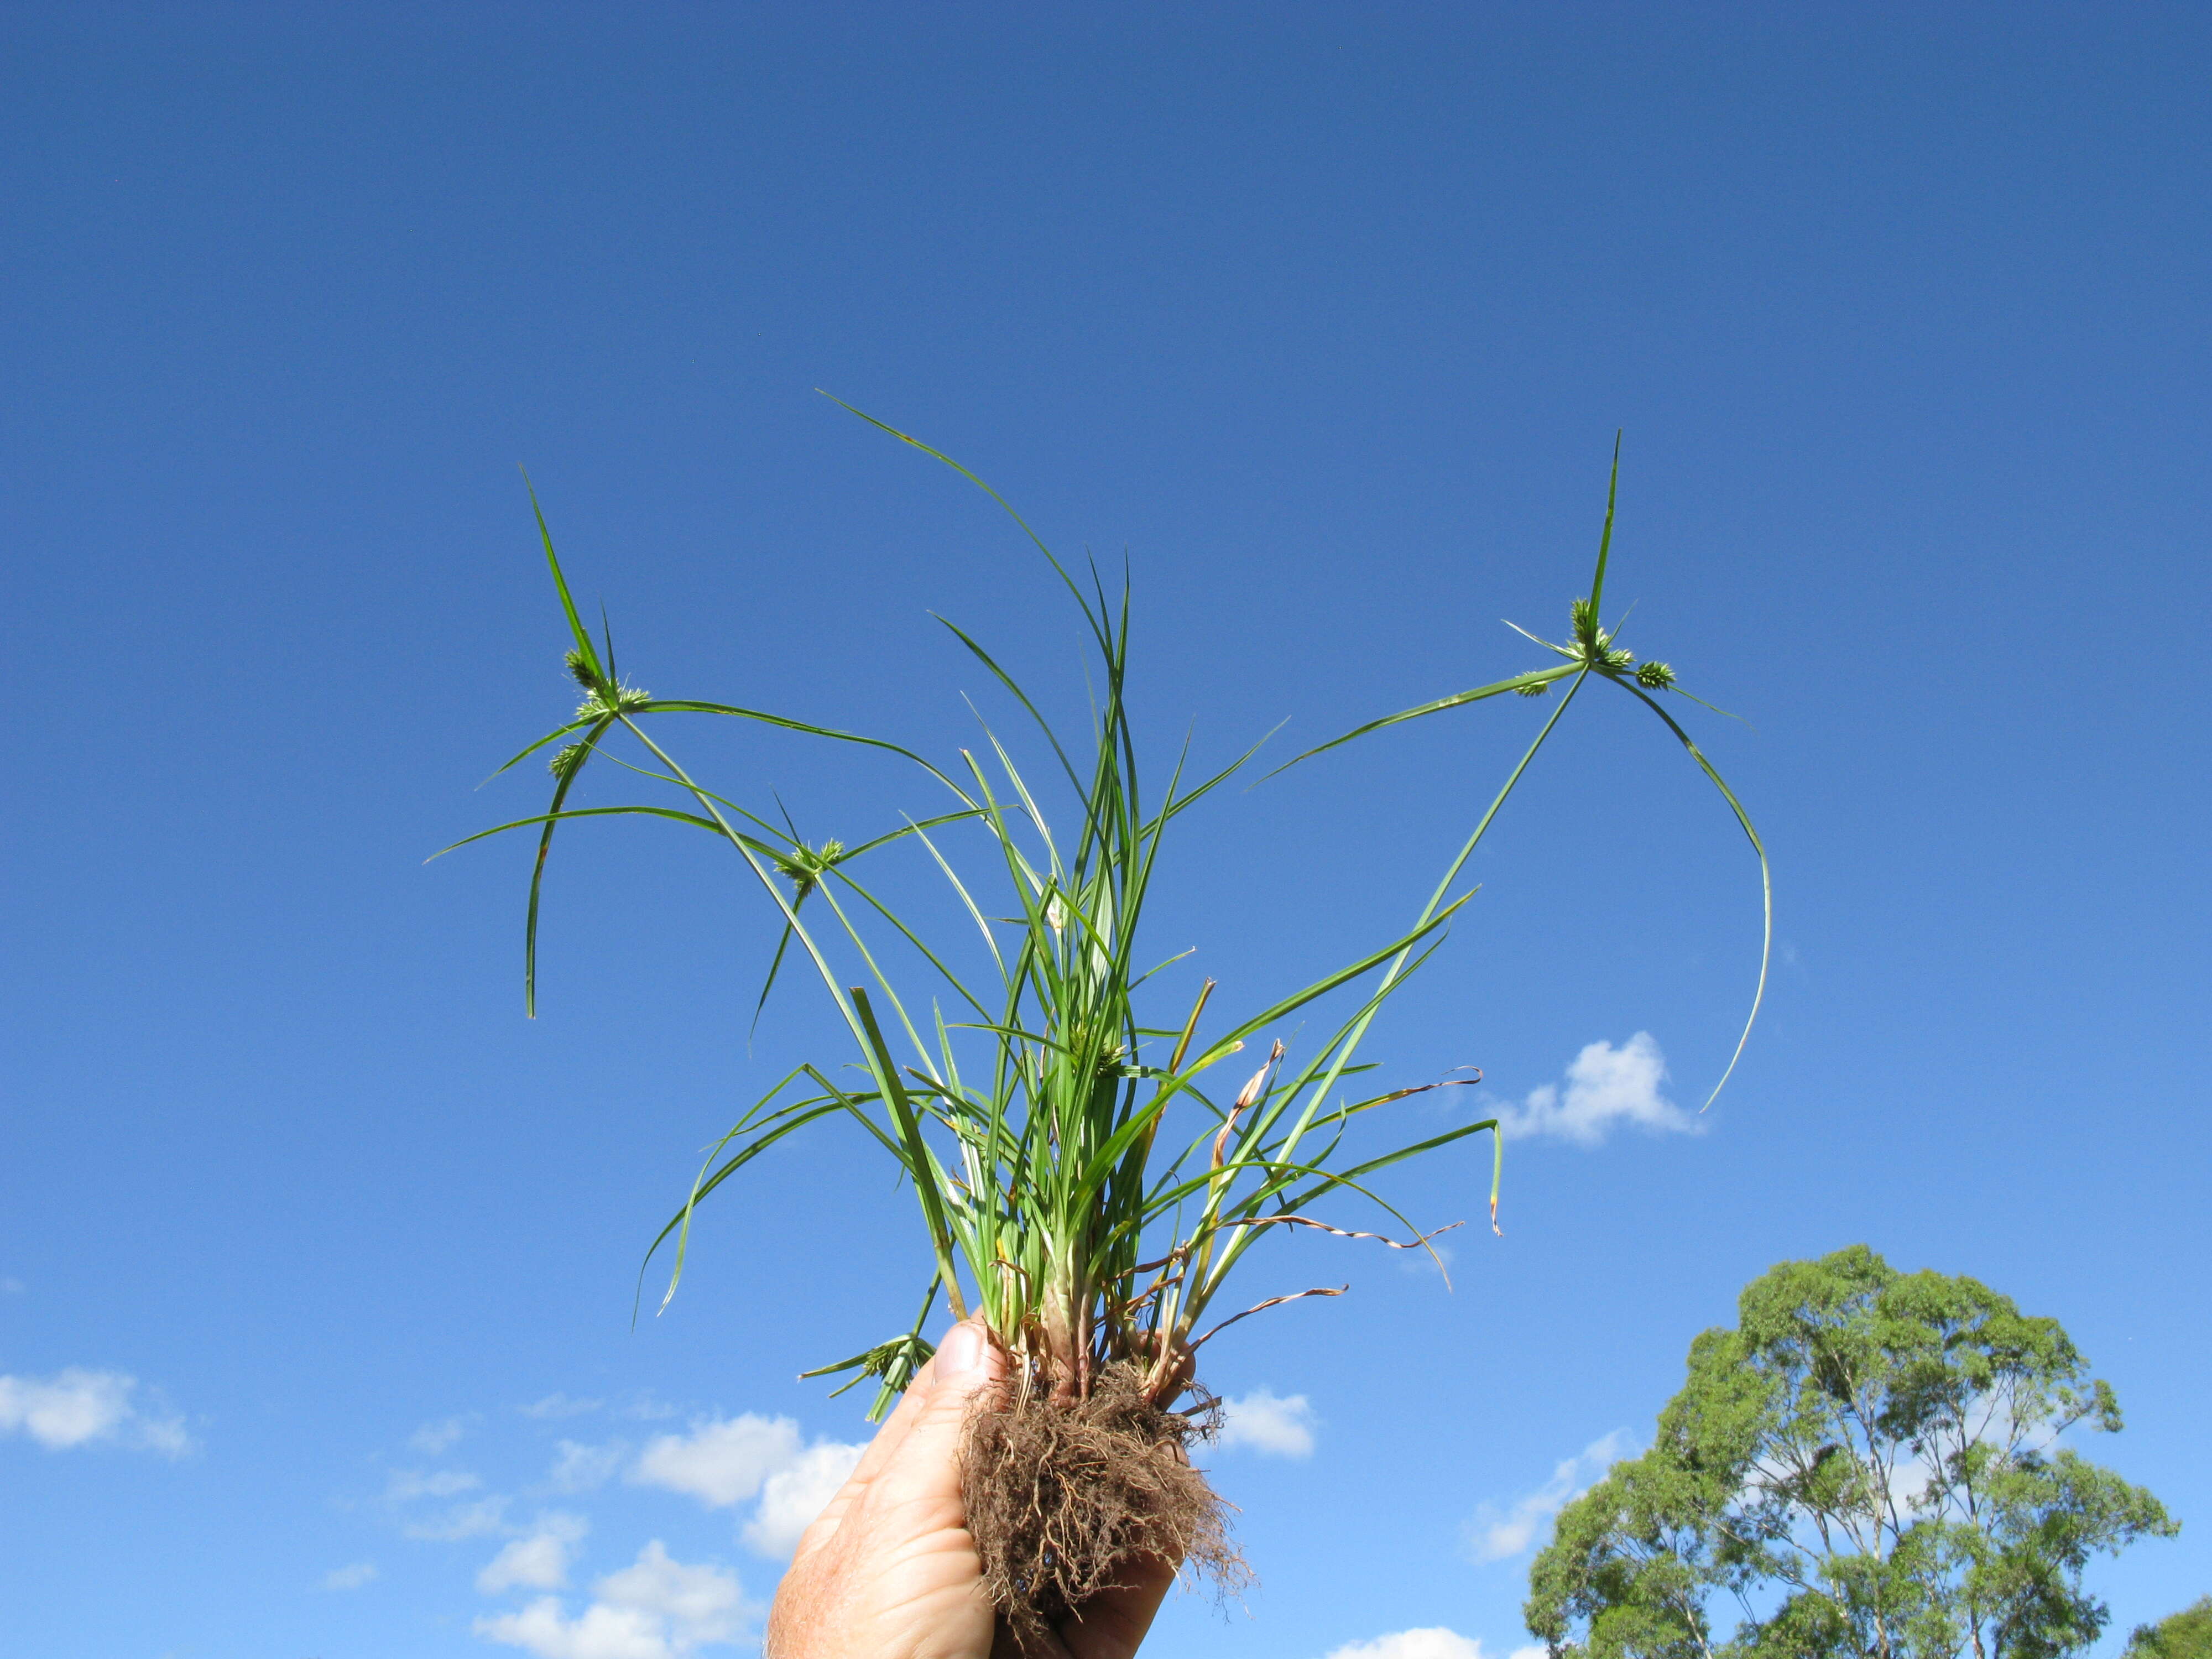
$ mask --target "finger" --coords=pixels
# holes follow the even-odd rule
[[[1129,1659],[1136,1653],[1176,1574],[1174,1566],[1156,1556],[1126,1564],[1123,1583],[1098,1593],[1059,1625],[1058,1634],[1071,1659]]]
[[[1055,1634],[1048,1632],[1026,1644],[1016,1636],[1006,1620],[1002,1617],[996,1620],[989,1659],[1069,1659],[1068,1651]]]
[[[1148,1557],[1127,1565],[1128,1583],[1099,1593],[1084,1604],[1079,1614],[1063,1619],[1057,1626],[1024,1642],[1003,1617],[997,1620],[990,1659],[1133,1659],[1176,1577],[1176,1569],[1158,1557]]]
[[[978,1393],[999,1382],[1006,1361],[978,1320],[957,1323],[947,1333],[933,1361],[931,1385],[897,1445],[890,1452],[869,1486],[869,1499],[890,1504],[948,1501],[957,1510],[960,1497],[959,1443],[972,1400]]]
[[[876,1434],[849,1480],[863,1485],[875,1477],[908,1434],[935,1385],[935,1361],[933,1358],[921,1369],[901,1395],[896,1406]]]
[[[835,1534],[841,1522],[885,1465],[912,1428],[934,1385],[934,1358],[923,1365],[902,1393],[895,1409],[878,1431],[846,1481],[803,1534],[793,1555],[794,1564],[821,1547]]]

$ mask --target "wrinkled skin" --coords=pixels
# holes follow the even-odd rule
[[[957,1455],[964,1419],[973,1397],[1003,1376],[1006,1361],[977,1322],[955,1325],[878,1433],[845,1485],[803,1536],[771,1610],[763,1659],[1133,1659],[1173,1577],[1173,1567],[1164,1562],[1137,1575],[1137,1583],[1100,1595],[1060,1627],[1047,1649],[1020,1649],[994,1616],[981,1585],[981,1567],[964,1522]]]

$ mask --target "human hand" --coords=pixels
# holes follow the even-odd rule
[[[979,1322],[954,1325],[876,1437],[848,1481],[804,1534],[771,1608],[763,1659],[1132,1659],[1175,1575],[1172,1564],[1155,1563],[1132,1574],[1132,1584],[1103,1593],[1060,1625],[1046,1649],[1020,1648],[992,1609],[963,1508],[958,1453],[963,1424],[974,1395],[1003,1377],[1006,1360]]]

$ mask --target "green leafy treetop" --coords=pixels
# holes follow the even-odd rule
[[[1655,1444],[1560,1512],[1553,1540],[1534,1562],[1525,1620],[1557,1659],[2058,1659],[2087,1648],[2110,1615],[2081,1583],[2090,1555],[2179,1530],[2154,1496],[2057,1443],[2069,1428],[2120,1429],[2118,1402],[2054,1320],[2023,1316],[2013,1302],[1971,1278],[1896,1272],[1868,1247],[1856,1245],[1818,1260],[1782,1262],[1743,1291],[1736,1328],[1706,1330],[1692,1344],[1686,1383],[1661,1413]],[[1734,1635],[1717,1633],[1724,1612],[1733,1613]]]
[[[2212,1659],[2212,1595],[2208,1595],[2154,1625],[2138,1626],[2132,1632],[2123,1659]]]

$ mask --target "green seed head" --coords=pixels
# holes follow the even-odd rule
[[[1597,611],[1592,601],[1587,599],[1577,599],[1571,603],[1571,628],[1573,637],[1587,649],[1595,650],[1603,641],[1599,630]]]
[[[579,705],[575,716],[577,720],[592,720],[621,714],[637,708],[651,701],[651,694],[644,689],[624,685],[596,685]]]
[[[803,899],[819,882],[823,873],[841,860],[845,850],[840,840],[829,839],[817,848],[800,843],[788,852],[775,855],[774,860],[778,872],[793,882],[798,896]]]
[[[1639,684],[1650,690],[1664,690],[1673,685],[1675,677],[1673,670],[1666,663],[1654,660],[1646,662],[1636,670],[1636,678]]]
[[[584,744],[570,744],[558,750],[549,762],[549,769],[555,777],[563,779],[572,776],[580,765],[585,755]]]
[[[1550,682],[1541,681],[1516,688],[1516,694],[1523,697],[1534,697],[1543,696],[1549,689]]]
[[[598,684],[598,677],[595,670],[580,648],[573,648],[564,654],[564,665],[571,676],[579,684],[587,688],[595,689]]]

